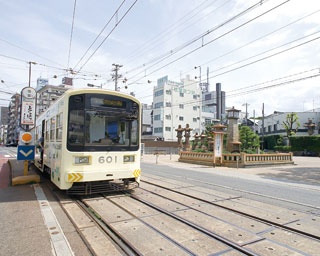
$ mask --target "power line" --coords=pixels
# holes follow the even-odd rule
[[[202,45],[191,50],[179,57],[156,69],[148,73],[148,75],[152,74],[164,68],[193,53],[212,43],[238,29],[263,16],[264,15],[278,8],[286,3],[290,1],[291,0],[287,0],[283,2],[255,17],[230,30],[215,38],[205,43],[202,43]],[[259,2],[251,6],[245,10],[232,17],[224,22],[202,34],[191,41],[190,41],[179,47],[166,54],[172,55],[176,53],[184,48],[201,39],[205,36],[209,34],[219,28],[223,26],[248,12],[250,10],[259,6],[260,6],[261,2],[260,0]],[[150,68],[158,64],[169,57],[164,55],[159,60],[149,67]],[[138,73],[129,78],[131,79],[146,71],[142,71]],[[138,81],[142,78],[135,80]]]
[[[316,40],[320,39],[320,36],[313,38],[307,41],[294,46],[288,48],[275,53],[259,59],[245,64],[240,66],[226,71],[213,76],[210,76],[210,78],[212,78],[220,76],[234,71],[248,66],[259,62],[270,58],[286,52],[292,50],[296,48],[312,42]],[[320,32],[315,32],[318,33]],[[255,57],[254,55],[253,57]]]
[[[69,47],[68,58],[67,66],[68,70],[70,68],[69,65],[70,62],[71,48],[73,34],[74,24],[75,16],[76,8],[76,4],[77,0],[74,0],[74,5],[73,14],[72,23],[70,37]]]
[[[109,33],[108,34],[104,39],[93,52],[84,63],[79,69],[77,72],[80,72],[82,69],[88,62],[98,50],[101,47],[111,34],[117,27],[122,21],[129,12],[131,10],[138,0],[135,0],[132,5],[131,5],[120,19],[120,20],[116,22],[116,23]]]
[[[247,89],[259,86],[266,84],[272,83],[277,81],[293,77],[299,75],[300,75],[314,71],[315,71],[319,72],[320,68],[320,67],[316,68],[315,68],[308,70],[303,71],[289,75],[283,77],[277,78],[260,83],[244,87],[229,91],[228,93],[230,93],[240,91],[247,90]],[[236,94],[238,93],[233,93]]]
[[[142,68],[145,69],[146,66],[151,65],[149,68],[151,68],[156,65],[160,63],[170,57],[179,52],[185,48],[200,40],[204,41],[203,40],[204,37],[207,36],[218,29],[224,26],[240,17],[256,8],[261,6],[261,1],[259,1],[251,6],[228,19],[203,33],[199,35],[187,42],[167,52],[160,56],[158,56],[154,58],[146,63],[143,64],[139,67],[134,69],[134,70]],[[193,50],[169,63],[168,64],[163,66],[151,73],[151,74],[173,63],[202,48],[205,45],[200,45],[202,46],[198,47]],[[132,76],[134,77],[144,72],[143,70],[135,75]],[[132,79],[132,77],[129,78]],[[270,0],[265,0],[268,1]]]
[[[237,51],[251,44],[269,36],[277,32],[281,31],[281,30],[290,26],[298,22],[315,14],[319,12],[320,10],[317,10],[304,16],[289,23],[279,28],[268,33],[253,40],[243,45],[221,55],[210,60],[205,63],[204,63],[199,66],[207,65],[210,63]]]
[[[55,64],[60,65],[59,63],[52,61],[52,60],[42,56],[34,52],[22,47],[8,41],[0,38],[0,41],[2,41],[14,47],[22,50],[32,54],[40,58]],[[24,61],[17,58],[9,57],[7,57],[10,58],[21,61]]]
[[[188,20],[187,21],[192,24],[188,26],[177,32],[175,32],[175,36],[176,35],[187,29],[189,27],[194,25],[200,20],[204,18],[210,14],[216,11],[227,3],[231,1],[232,0],[227,0],[221,5],[213,10],[209,12],[204,16],[200,16],[200,19],[198,14],[202,11],[204,10],[208,11],[208,8],[211,4],[201,7],[209,0],[205,0],[197,6],[192,9],[192,10],[182,17],[179,20],[172,24],[166,29],[161,32],[153,38],[148,40],[147,39],[147,44],[141,46],[131,54],[132,55],[128,57],[130,58],[128,61],[129,64],[132,60],[134,61],[145,53],[154,49],[165,41],[167,36],[170,36],[170,32],[178,28],[186,23],[184,20]],[[137,67],[132,70],[128,71],[128,73],[133,71],[139,68],[140,67]],[[193,20],[191,19],[195,17],[199,18],[195,21],[191,21]],[[161,40],[157,40],[160,38],[161,36]],[[213,1],[216,2],[217,0]]]
[[[118,12],[121,8],[125,2],[127,0],[123,0],[122,2],[114,13],[104,26],[100,32],[96,37],[94,40],[85,52],[77,63],[74,67],[73,70],[76,69],[76,68],[87,54],[88,52],[96,42],[101,35],[113,19],[118,13]]]
[[[308,76],[295,79],[286,81],[279,83],[266,86],[262,87],[263,88],[258,88],[246,91],[246,92],[234,94],[229,95],[228,97],[241,96],[239,95],[247,94],[255,92],[272,88],[281,86],[292,83],[298,82],[309,79],[315,78],[320,76],[320,73],[316,73],[318,74],[310,75]]]

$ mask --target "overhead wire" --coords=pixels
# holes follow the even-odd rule
[[[126,1],[127,0],[123,0],[122,2],[114,13],[104,26],[96,37],[87,49],[80,59],[73,68],[73,70],[75,70],[77,66],[78,66],[87,54],[89,51],[93,46],[101,35],[105,30],[110,23],[117,14],[123,5]]]
[[[319,39],[320,39],[320,36],[313,38],[307,41],[294,46],[288,48],[280,51],[276,53],[274,53],[259,59],[249,63],[247,63],[243,65],[227,71],[220,73],[216,75],[210,76],[209,79],[234,71],[239,69],[256,63],[267,59],[275,56],[279,54],[284,53],[306,44],[309,43],[313,42]],[[246,60],[257,56],[260,54],[253,56],[246,59]],[[275,50],[273,49],[264,52],[264,53]],[[309,78],[317,77],[317,75],[313,76],[312,76]],[[317,32],[311,34],[314,34],[319,33],[319,31]],[[307,37],[311,35],[306,36]],[[303,37],[301,38],[306,38],[304,37]],[[300,37],[299,41],[301,39]],[[296,40],[295,40],[293,41],[298,41]],[[290,43],[292,43],[291,41]]]
[[[14,47],[22,50],[38,57],[51,63],[53,63],[57,65],[62,67],[63,66],[59,63],[55,62],[51,59],[49,59],[36,53],[25,48],[8,41],[4,39],[1,39],[0,37],[0,41],[2,41]],[[20,59],[16,58],[14,59],[19,60]],[[13,59],[15,58],[11,57]]]
[[[73,12],[72,23],[70,35],[69,45],[68,58],[67,65],[67,69],[71,68],[70,67],[69,65],[70,63],[71,49],[72,41],[74,26],[75,16],[76,10],[76,6],[77,0],[74,0],[74,5]]]
[[[156,62],[148,67],[149,68],[153,67],[160,63],[164,60],[188,46],[198,41],[204,37],[212,32],[247,13],[249,11],[259,6],[260,5],[260,1],[256,3],[243,11],[234,16],[211,29],[204,33],[196,37],[192,40],[188,42],[183,45],[178,47],[174,50],[163,55],[158,61],[153,61]],[[171,61],[160,67],[148,73],[150,75],[164,68],[193,53],[197,51],[219,39],[242,27],[255,20],[272,11],[286,3],[291,0],[287,0],[283,2],[255,17],[230,30],[215,38],[193,49]],[[141,71],[129,78],[132,79],[146,71]],[[140,78],[135,81],[138,81],[143,78]]]
[[[121,20],[118,20],[114,26],[104,39],[102,41],[93,52],[82,65],[76,72],[80,72],[82,69],[89,61],[100,48],[113,32],[117,27],[123,20],[130,11],[134,6],[137,2],[139,0],[135,0],[133,3],[126,11],[120,19]]]
[[[218,56],[204,63],[197,65],[200,66],[204,66],[209,64],[221,58],[229,55],[254,43],[269,36],[278,32],[294,24],[311,16],[319,12],[320,12],[320,10],[317,10],[313,12],[308,14],[289,23],[276,29],[253,40],[229,51]],[[185,73],[191,72],[189,71],[191,70],[184,72]]]
[[[259,59],[245,64],[235,68],[220,73],[216,75],[210,76],[210,78],[214,78],[231,72],[248,66],[259,62],[270,58],[286,52],[292,50],[296,48],[320,39],[320,36],[313,38],[307,41],[296,45],[283,50],[277,52],[264,57]],[[271,50],[267,50],[269,51],[263,52],[265,53],[271,51]],[[251,57],[246,59],[245,60],[251,59],[252,57]],[[255,57],[257,56],[261,54],[259,54],[254,56],[253,57]],[[319,33],[319,30],[318,32],[315,33]],[[276,49],[277,48],[279,47],[274,48]],[[241,60],[240,62],[242,62]]]
[[[281,80],[293,77],[307,73],[314,72],[312,71],[317,71],[317,73],[320,73],[320,67],[319,67],[308,70],[302,71],[301,71],[297,73],[292,74],[278,78],[277,78],[263,82],[248,86],[232,90],[228,91],[228,93],[232,93],[240,91],[249,89],[255,87],[257,87],[268,83],[272,83]]]
[[[153,38],[148,40],[146,44],[141,46],[130,55],[129,58],[128,63],[130,63],[133,59],[134,61],[138,58],[144,55],[146,52],[151,51],[161,44],[172,34],[169,33],[178,28],[186,23],[184,20],[186,20],[190,23],[192,21],[192,25],[194,25],[200,20],[205,18],[206,17],[211,13],[215,12],[215,11],[223,6],[227,3],[231,1],[232,0],[227,0],[221,5],[210,12],[209,11],[205,16],[201,15],[200,18],[198,14],[205,9],[207,12],[208,5],[201,7],[209,0],[205,0],[185,15],[172,24],[167,28],[158,34]],[[176,36],[178,34],[190,27],[191,25],[190,25],[175,33]],[[127,73],[129,73],[139,68],[140,67],[137,67],[132,70],[127,71]],[[195,22],[191,19],[195,17],[199,18]],[[209,6],[212,4],[211,2]],[[213,1],[216,2],[217,0]]]

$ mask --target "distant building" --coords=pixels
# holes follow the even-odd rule
[[[9,108],[7,107],[0,107],[0,144],[6,144],[7,140],[7,136],[8,118],[8,114]]]
[[[152,123],[153,125],[152,118],[153,114],[152,105],[144,104],[142,106],[142,135],[152,135]]]
[[[264,117],[264,121],[260,120],[258,122],[258,129],[257,131],[258,135],[272,135],[277,134],[286,135],[286,131],[282,122],[286,121],[287,114],[289,114],[292,112],[278,112],[276,111],[272,114]],[[320,134],[320,112],[308,111],[306,112],[295,112],[299,119],[300,126],[297,131],[296,135],[306,135],[304,136],[310,135],[308,132],[308,124],[313,124],[314,133],[312,134],[315,135]],[[293,128],[297,128],[295,124]]]
[[[20,94],[17,93],[12,96],[9,104],[8,111],[7,133],[6,144],[14,146],[18,145],[20,129]]]
[[[189,123],[189,127],[193,129],[191,134],[200,133],[205,130],[205,126],[216,121],[218,117],[225,114],[225,96],[224,92],[221,92],[221,85],[218,86],[218,96],[216,92],[209,92],[207,83],[204,87],[203,83],[199,85],[198,81],[192,80],[187,76],[179,82],[169,80],[167,75],[165,77],[158,79],[157,84],[154,88],[153,95],[153,136],[161,138],[167,141],[177,141],[175,128],[176,130],[180,124],[183,128]]]
[[[51,106],[65,91],[71,88],[72,88],[72,78],[63,78],[62,80],[62,84],[58,86],[48,85],[48,84],[42,87],[38,90],[37,91],[37,100],[36,115],[38,116]]]
[[[48,79],[44,78],[41,78],[41,77],[37,79],[37,84],[36,91],[38,91],[42,88],[49,84],[49,83]]]

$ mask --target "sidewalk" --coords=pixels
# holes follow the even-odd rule
[[[267,167],[236,168],[222,167],[213,167],[195,164],[182,163],[178,161],[180,155],[160,155],[146,154],[141,158],[141,163],[155,164],[177,168],[181,168],[194,171],[209,172],[221,175],[247,178],[252,179],[267,179],[275,181],[285,181],[287,182],[305,184],[315,186],[320,186],[320,157],[293,157],[294,165],[283,165]]]
[[[23,176],[23,161],[18,161],[14,159],[10,159],[8,163],[2,162],[1,177],[2,179],[0,193],[0,211],[1,215],[0,230],[1,228],[0,239],[1,255],[52,255],[52,249],[51,242],[48,230],[43,221],[43,218],[33,185],[29,184],[16,186],[11,186],[11,179],[19,176]],[[33,172],[29,172],[29,174],[34,174]]]

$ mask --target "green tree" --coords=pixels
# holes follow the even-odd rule
[[[259,137],[250,127],[246,126],[241,126],[240,129],[239,134],[241,145],[241,151],[243,152],[252,153],[258,148],[259,148],[260,143],[259,142]]]
[[[292,112],[287,114],[286,119],[287,120],[283,121],[283,127],[285,128],[287,136],[291,136],[295,135],[297,131],[300,126],[299,118],[297,114]],[[294,127],[295,125],[295,129]]]

